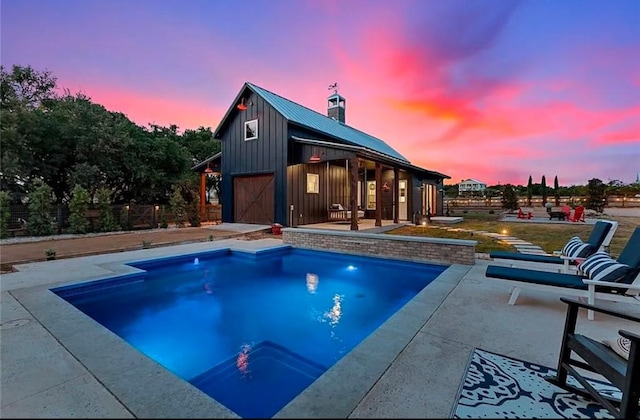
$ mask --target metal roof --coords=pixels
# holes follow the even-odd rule
[[[408,162],[388,156],[362,146],[340,144],[314,139],[303,138],[295,136],[291,136],[293,140],[299,143],[306,144],[329,147],[345,150],[355,151],[371,158],[385,160],[393,164],[398,164],[407,169],[410,169],[421,174],[442,179],[450,179],[450,176],[437,172],[424,169],[411,164]]]
[[[367,148],[403,161],[409,163],[407,159],[392,148],[382,140],[379,139],[310,109],[296,103],[253,84],[247,82],[246,85],[257,94],[263,98],[289,121],[299,125],[349,143]]]

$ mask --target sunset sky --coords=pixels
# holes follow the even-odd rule
[[[346,123],[383,140],[414,164],[452,176],[447,185],[472,177],[489,184],[526,184],[530,174],[538,184],[544,174],[549,186],[557,175],[560,185],[586,184],[589,179],[635,181],[640,169],[640,0],[622,0],[504,0],[383,0],[214,0],[87,0],[1,0],[1,60],[3,66],[22,65],[53,72],[61,87],[85,94],[108,109],[122,112],[138,124],[178,125],[179,129],[215,128],[246,80],[325,115],[328,86],[336,81],[346,101]]]

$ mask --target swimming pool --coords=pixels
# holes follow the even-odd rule
[[[54,289],[54,292],[150,357],[243,417],[271,417],[378,327],[443,271],[446,266],[394,261],[332,253],[286,248],[255,254],[225,250],[130,263],[144,272]]]

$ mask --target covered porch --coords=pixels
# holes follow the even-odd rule
[[[221,169],[221,162],[222,152],[213,155],[191,168],[199,174],[199,210],[201,222],[213,222],[217,224],[222,222],[221,209],[221,204],[219,201],[219,184],[222,176]]]
[[[384,221],[396,224],[404,222],[414,223],[416,219],[443,214],[443,180],[449,176],[419,168],[405,161],[359,146],[340,144],[292,136],[293,141],[290,151],[290,164],[288,168],[288,200],[292,211],[289,218],[289,226],[311,225],[322,223],[344,227],[346,221],[350,230],[360,230],[364,220],[373,220],[374,226],[381,227]],[[341,223],[334,219],[335,214],[341,214]],[[335,212],[336,205],[345,211]],[[348,210],[349,220],[343,218]]]

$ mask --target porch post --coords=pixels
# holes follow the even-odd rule
[[[201,221],[205,221],[206,207],[206,174],[201,172],[200,177],[200,217]]]
[[[350,230],[357,231],[358,229],[358,211],[357,198],[358,190],[357,192],[358,171],[359,163],[358,158],[355,156],[349,159],[348,163],[350,171],[350,198],[351,220]]]
[[[399,171],[398,167],[394,167],[394,185],[393,189],[394,193],[393,204],[394,217],[393,220],[394,224],[398,224],[399,222]]]
[[[376,217],[375,226],[381,226],[382,206],[381,200],[382,196],[381,191],[381,164],[378,162],[376,162],[375,167],[375,173],[376,189],[375,193],[376,201],[376,208],[375,213]]]

